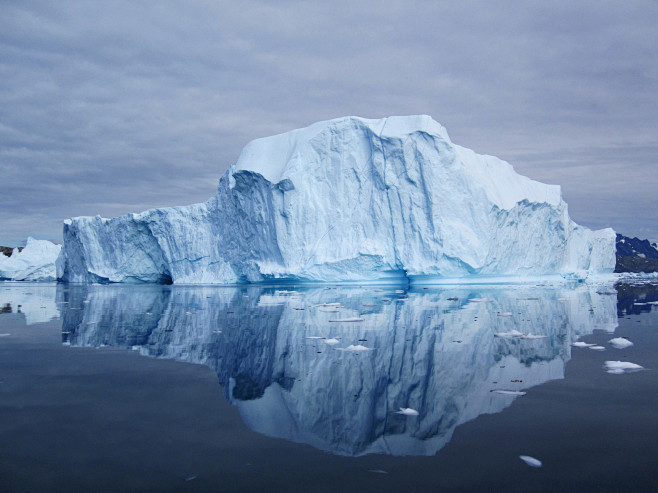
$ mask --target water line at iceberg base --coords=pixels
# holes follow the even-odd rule
[[[152,357],[173,359],[207,365],[215,371],[226,398],[237,407],[246,426],[260,433],[308,444],[331,453],[350,456],[380,453],[395,455],[433,455],[449,442],[456,427],[483,414],[501,412],[520,395],[549,380],[561,379],[575,341],[597,329],[613,332],[618,323],[615,292],[585,284],[553,286],[503,285],[397,289],[393,287],[306,286],[294,288],[289,286],[195,287],[151,285],[56,285],[55,303],[61,315],[64,345],[88,347],[119,346]],[[418,416],[395,413],[402,408],[418,410]]]

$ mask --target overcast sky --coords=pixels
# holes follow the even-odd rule
[[[537,180],[561,185],[573,220],[590,228],[612,227],[626,235],[658,240],[658,1],[404,1],[131,1],[0,1],[0,245],[21,245],[28,235],[61,241],[61,220],[73,216],[98,214],[108,217],[153,208],[203,202],[213,195],[219,178],[249,140],[348,115],[376,118],[393,115],[428,114],[444,125],[455,143],[508,160],[519,172]]]

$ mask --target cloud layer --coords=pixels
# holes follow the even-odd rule
[[[341,116],[380,117],[397,114],[430,114],[447,128],[454,142],[510,161],[519,172],[542,181],[561,184],[573,219],[589,227],[611,227],[631,236],[658,238],[656,161],[658,137],[658,1],[503,2],[368,1],[356,2],[173,2],[77,2],[0,2],[4,23],[0,35],[0,244],[20,244],[27,235],[56,239],[61,237],[61,220],[78,214],[112,216],[149,208],[202,202],[214,194],[217,180],[249,140]]]

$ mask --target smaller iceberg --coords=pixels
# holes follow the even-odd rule
[[[55,281],[57,277],[56,274],[56,261],[61,249],[61,245],[57,245],[47,240],[38,240],[28,236],[26,245],[21,252],[17,247],[13,251],[10,257],[0,255],[0,280],[29,281]]]

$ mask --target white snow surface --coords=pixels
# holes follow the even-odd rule
[[[52,281],[56,280],[56,261],[62,247],[46,240],[38,240],[28,236],[26,245],[20,253],[17,247],[14,249],[11,256],[0,255],[0,279],[20,281]]]
[[[155,282],[232,284],[289,280],[327,282],[350,281],[360,282],[407,279],[413,282],[471,281],[489,277],[513,282],[554,275],[577,280],[612,271],[615,264],[615,232],[611,229],[591,231],[570,220],[558,186],[543,184],[517,174],[507,162],[452,144],[445,129],[428,116],[406,116],[373,120],[351,117],[316,123],[306,128],[253,141],[244,148],[237,162],[221,178],[216,196],[205,203],[182,207],[159,209],[114,218],[82,217],[64,221],[64,247],[58,262],[58,278],[71,282]]]

